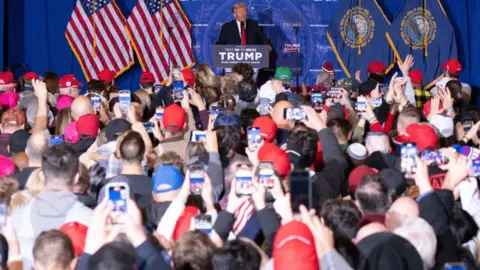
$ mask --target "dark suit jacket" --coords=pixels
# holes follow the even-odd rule
[[[239,30],[236,19],[224,24],[223,25],[220,34],[217,41],[216,40],[216,45],[241,45],[241,36]],[[262,30],[259,26],[256,20],[247,19],[246,23],[247,41],[247,45],[268,45],[269,43]]]

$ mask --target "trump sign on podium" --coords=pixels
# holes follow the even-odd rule
[[[268,46],[264,45],[248,45],[244,46],[240,45],[216,45],[213,49],[213,66],[217,68],[232,68],[235,64],[242,63],[246,63],[252,65],[253,68],[269,68],[269,51]]]

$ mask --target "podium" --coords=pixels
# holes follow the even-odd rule
[[[250,64],[254,69],[269,68],[269,49],[267,45],[215,45],[213,49],[212,60],[213,66],[216,68],[232,68],[235,64],[242,63]]]

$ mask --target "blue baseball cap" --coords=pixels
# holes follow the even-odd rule
[[[241,129],[241,122],[240,117],[238,114],[231,112],[221,112],[217,117],[214,124],[214,129],[215,129],[222,126],[230,126],[234,127],[238,129]]]
[[[152,189],[155,194],[165,193],[167,192],[174,191],[178,189],[183,185],[184,177],[179,169],[171,165],[165,165],[158,168],[155,172],[152,179]]]

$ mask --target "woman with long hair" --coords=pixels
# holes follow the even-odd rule
[[[218,77],[214,73],[208,64],[203,63],[200,64],[195,72],[195,87],[197,92],[200,93],[207,103],[207,106],[217,101],[220,95],[219,90],[220,92],[220,85]]]

